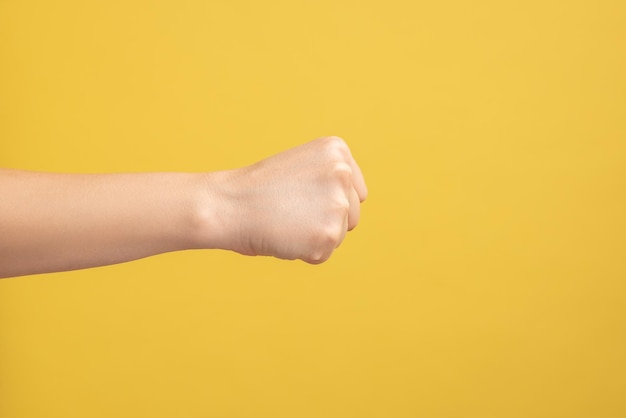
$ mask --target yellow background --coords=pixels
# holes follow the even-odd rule
[[[360,224],[328,263],[318,266],[211,251],[173,253],[106,268],[0,281],[0,417],[626,417],[626,17],[624,1],[240,1],[0,1],[0,166],[30,169],[77,172],[156,171],[207,171],[240,166],[322,135],[338,135],[346,139],[365,174],[370,190]]]

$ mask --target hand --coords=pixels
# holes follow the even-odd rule
[[[356,227],[360,216],[360,203],[364,201],[368,192],[362,173],[345,142],[340,138],[332,136],[318,139],[268,158],[248,167],[221,173],[223,177],[216,182],[221,193],[222,208],[217,211],[222,230],[220,234],[222,241],[214,246],[235,251],[247,255],[267,255],[285,259],[301,259],[308,263],[317,264],[327,260],[344,239],[346,232]]]

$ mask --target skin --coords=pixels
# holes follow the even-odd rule
[[[262,255],[317,264],[325,262],[359,221],[360,207],[368,192],[362,173],[345,142],[339,137],[323,137],[275,155],[250,166],[232,170],[206,173],[62,174],[0,169],[0,278],[79,269],[125,262],[166,252],[190,249],[225,249],[248,255]]]

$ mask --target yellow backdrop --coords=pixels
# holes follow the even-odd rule
[[[0,1],[0,166],[65,172],[202,171],[238,167],[319,136],[336,134],[346,139],[362,167],[371,191],[360,224],[327,264],[317,266],[211,251],[174,253],[105,268],[0,281],[0,414],[3,418],[70,417],[626,417],[626,58],[626,15],[623,1],[346,1],[15,1]]]

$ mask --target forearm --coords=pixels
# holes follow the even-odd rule
[[[205,179],[202,175],[179,173],[95,174],[55,174],[0,169],[0,277],[69,270],[124,262],[165,252],[199,247],[198,205],[206,203]],[[207,232],[202,230],[203,245],[210,246],[206,238]]]

